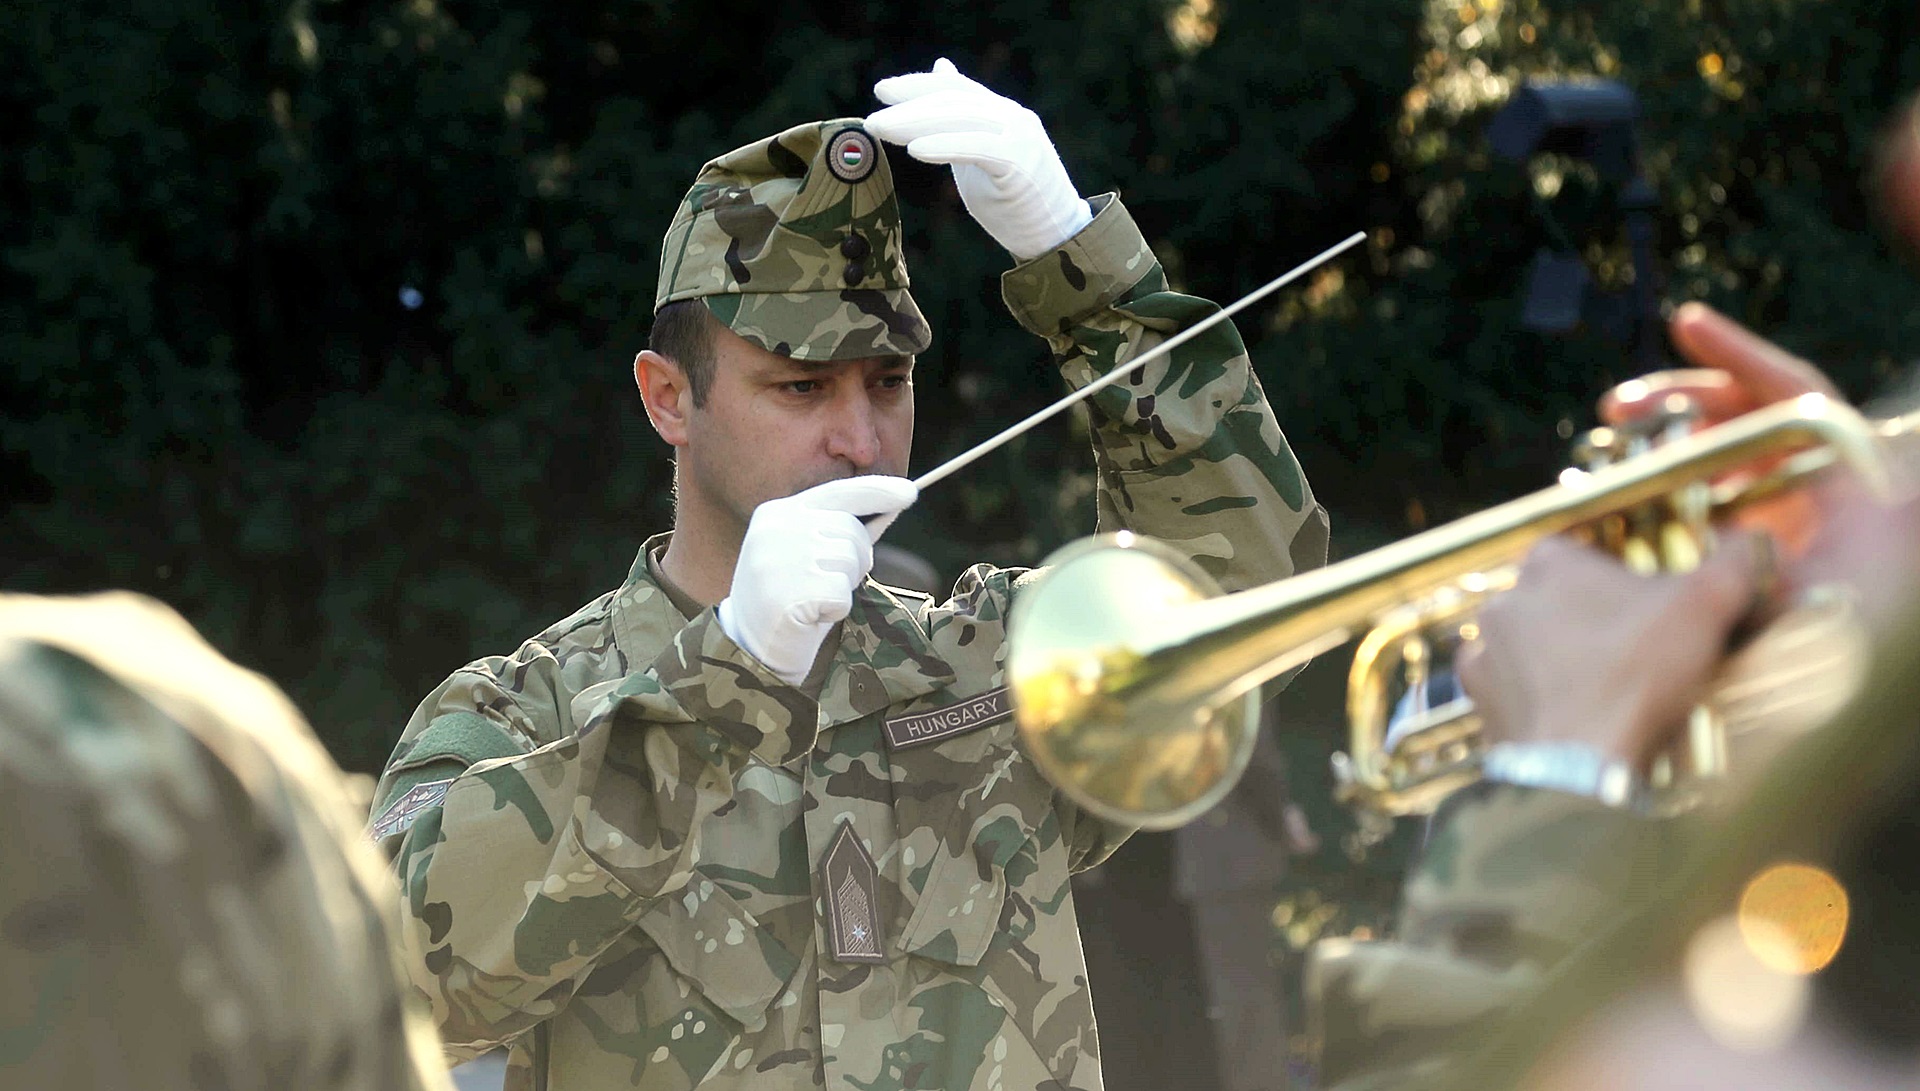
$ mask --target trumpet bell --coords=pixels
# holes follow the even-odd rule
[[[1104,819],[1147,829],[1171,829],[1201,816],[1229,793],[1250,760],[1259,722],[1260,695],[1258,689],[1218,710],[1157,697],[1147,662],[1136,650],[1141,635],[1155,632],[1175,610],[1217,597],[1219,587],[1187,557],[1156,541],[1124,532],[1074,542],[1049,557],[1035,582],[1016,597],[1009,624],[1022,638],[1011,643],[1005,672],[1026,751],[1045,776],[1080,807]]]

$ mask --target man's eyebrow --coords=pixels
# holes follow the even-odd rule
[[[791,369],[806,373],[814,373],[845,365],[847,361],[833,360],[803,360],[783,357],[777,366],[780,370]],[[901,369],[911,370],[916,358],[910,355],[897,355],[877,358],[881,368],[886,370]]]

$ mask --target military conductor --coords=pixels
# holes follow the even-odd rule
[[[403,732],[377,792],[372,830],[397,861],[404,921],[424,954],[413,969],[456,1059],[508,1042],[510,1088],[1097,1089],[1101,1084],[1090,997],[1067,876],[1102,860],[1128,832],[1081,813],[1047,783],[1017,745],[1001,671],[1008,609],[1028,573],[976,565],[943,602],[868,581],[872,540],[917,494],[905,478],[914,416],[913,369],[932,334],[911,294],[885,140],[923,160],[950,165],[969,212],[1015,259],[1002,291],[1015,320],[1046,342],[1065,382],[1082,387],[1217,309],[1175,292],[1119,199],[1079,196],[1036,115],[941,64],[879,83],[876,115],[802,124],[707,162],[674,212],[664,238],[653,334],[634,371],[649,419],[676,459],[673,531],[645,541],[624,582],[508,653],[468,663],[427,696]],[[1166,538],[1234,589],[1324,562],[1327,525],[1257,383],[1237,333],[1225,324],[1091,402],[1100,527]]]

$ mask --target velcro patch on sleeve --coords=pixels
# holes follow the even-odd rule
[[[1004,686],[955,704],[927,712],[886,720],[883,727],[891,750],[934,742],[1003,721],[1013,714],[1012,700],[1008,688]]]
[[[395,799],[372,823],[369,830],[369,838],[378,841],[392,834],[406,832],[414,823],[420,814],[431,808],[439,805],[457,777],[417,784]]]

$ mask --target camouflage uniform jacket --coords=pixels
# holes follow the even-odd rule
[[[976,565],[943,605],[869,582],[859,591],[816,702],[780,681],[725,637],[711,609],[687,622],[648,574],[645,551],[626,582],[505,657],[482,659],[456,672],[415,712],[376,795],[374,832],[397,858],[408,922],[427,954],[415,971],[456,1058],[511,1041],[510,1086],[572,1089],[728,1087],[1009,1089],[1100,1086],[1091,1004],[1068,885],[1069,871],[1099,862],[1127,832],[1082,816],[1053,791],[1018,748],[1000,696],[1005,616],[1024,573]],[[1233,587],[1276,579],[1324,559],[1326,526],[1229,324],[1109,390],[1094,402],[1100,524],[1168,538]],[[1080,386],[1215,308],[1174,292],[1122,205],[1104,197],[1091,225],[1056,251],[1009,271],[1003,293],[1020,323],[1046,338],[1067,381]],[[949,709],[920,728],[961,728],[919,739],[899,719]]]
[[[270,683],[220,658],[178,615],[150,600],[119,594],[71,600],[0,594],[0,1007],[0,1088],[165,1091],[423,1091],[452,1088],[425,1006],[415,1008],[392,941],[393,878],[363,836],[359,802],[293,706]]]
[[[1304,984],[1315,1038],[1320,1039],[1320,1085],[1345,1091],[1440,1086],[1454,1077],[1481,1033],[1522,1007],[1557,964],[1649,895],[1680,858],[1687,823],[1646,818],[1560,792],[1484,783],[1457,792],[1435,815],[1426,847],[1405,884],[1395,938],[1375,941],[1323,940],[1311,950]]]

